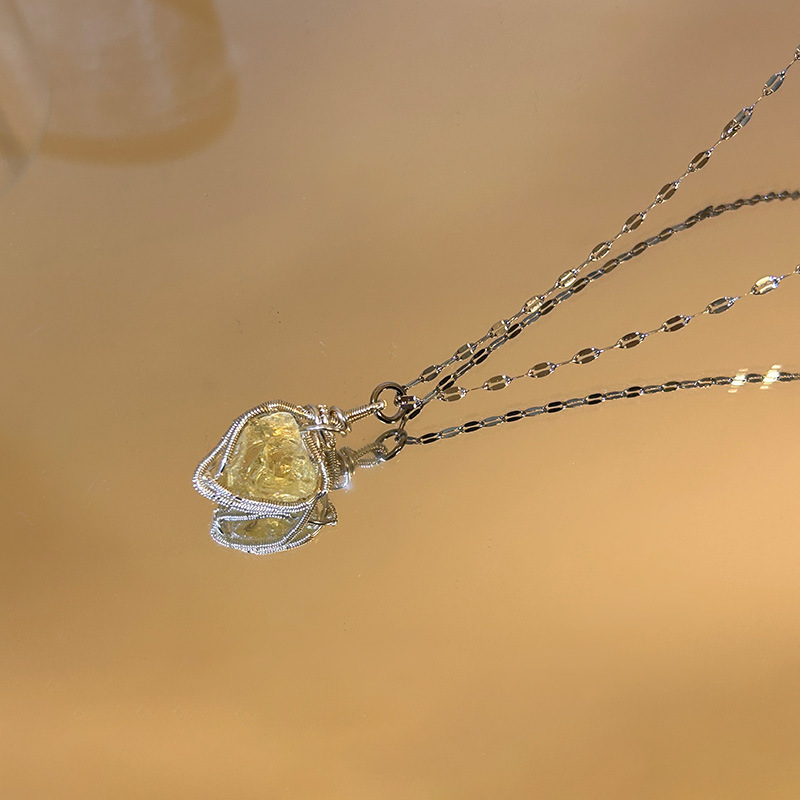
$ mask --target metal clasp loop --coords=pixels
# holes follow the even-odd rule
[[[399,404],[400,398],[405,397],[405,387],[395,382],[384,382],[375,387],[370,397],[370,402],[373,403],[383,402],[384,406],[383,409],[377,410],[375,413],[379,420],[385,423],[390,424],[397,422],[409,412]],[[397,410],[391,414],[385,413],[386,401],[382,401],[378,398],[385,390],[390,390],[395,392],[394,403],[397,407]]]
[[[398,427],[384,432],[378,436],[374,444],[382,448],[381,454],[384,461],[392,460],[404,447],[408,438],[408,434],[403,427]],[[395,445],[391,448],[384,448],[384,442],[391,437],[395,438]]]

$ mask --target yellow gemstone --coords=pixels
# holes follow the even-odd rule
[[[306,542],[315,536],[322,526],[336,524],[337,518],[336,511],[327,498],[323,497],[316,505],[305,523],[298,525],[298,518],[289,519],[275,518],[253,518],[249,514],[219,507],[215,510],[211,531],[212,537],[222,544],[245,551],[258,552],[264,547],[282,550],[297,546]]]
[[[274,545],[281,542],[294,524],[293,520],[274,518],[262,518],[254,519],[238,518],[234,515],[224,514],[217,521],[217,525],[225,540],[235,546],[243,546]],[[308,523],[292,536],[292,540],[304,540],[315,533],[320,527],[318,523]]]
[[[219,480],[220,484],[236,495],[249,499],[268,502],[289,503],[305,500],[316,494],[320,487],[321,476],[318,467],[314,464],[304,443],[296,420],[291,414],[284,412],[275,412],[250,419],[241,431]],[[281,527],[283,520],[267,520],[266,522]],[[276,531],[275,536],[281,538]]]

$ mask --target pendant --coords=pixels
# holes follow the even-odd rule
[[[323,527],[336,525],[336,511],[328,496],[331,490],[348,487],[354,468],[374,466],[394,456],[403,446],[406,436],[404,430],[387,431],[373,443],[356,451],[347,447],[337,449],[337,436],[346,436],[353,422],[382,410],[384,402],[373,402],[345,412],[334,406],[298,406],[280,401],[271,401],[249,410],[236,419],[216,447],[200,462],[192,481],[198,493],[218,504],[211,523],[211,535],[218,543],[247,553],[266,554],[295,548],[311,540]],[[395,444],[388,450],[385,443],[391,435]]]

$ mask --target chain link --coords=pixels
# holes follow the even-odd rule
[[[600,278],[653,247],[700,222],[743,207],[776,200],[800,200],[800,190],[773,191],[706,208],[638,243],[621,255],[605,260],[618,240],[641,226],[651,210],[671,199],[686,178],[704,167],[720,144],[732,138],[749,123],[758,104],[781,88],[787,72],[800,58],[799,46],[791,63],[765,81],[760,97],[740,111],[725,125],[715,144],[694,157],[680,176],[662,187],[647,207],[629,217],[613,237],[595,246],[581,264],[562,273],[549,289],[532,297],[514,314],[497,322],[478,340],[463,344],[447,360],[426,367],[417,378],[405,384],[381,384],[372,395],[387,388],[395,392],[396,414],[379,414],[387,423],[401,419],[404,438],[395,452],[407,445],[425,444],[526,418],[613,400],[672,391],[732,384],[739,380],[749,383],[800,380],[800,373],[780,372],[775,368],[765,375],[755,373],[733,377],[722,376],[664,383],[591,394],[470,421],[417,437],[405,436],[404,424],[419,414],[432,399],[458,400],[472,390],[498,391],[521,377],[545,377],[566,364],[586,365],[612,349],[631,350],[653,334],[681,330],[695,317],[702,314],[717,315],[729,309],[741,298],[725,296],[711,302],[701,311],[691,315],[676,315],[648,332],[633,331],[623,335],[613,344],[600,348],[586,347],[564,361],[538,363],[520,376],[495,375],[479,386],[465,389],[456,385],[459,379],[532,324]],[[774,291],[788,275],[800,274],[800,264],[792,273],[764,276],[752,286],[748,294],[758,296]],[[410,391],[414,387],[438,379],[436,385],[420,398]],[[594,269],[583,274],[593,264]]]
[[[708,303],[703,310],[687,315],[680,314],[671,317],[658,327],[646,332],[633,331],[623,335],[613,344],[601,348],[590,347],[584,348],[568,359],[556,362],[546,361],[538,363],[520,375],[510,376],[503,374],[491,377],[480,385],[468,388],[464,388],[454,385],[438,392],[436,396],[441,400],[448,402],[456,401],[475,391],[497,391],[505,388],[515,381],[525,377],[536,378],[547,377],[560,368],[569,364],[580,365],[591,363],[607,352],[617,349],[627,350],[637,346],[653,335],[684,330],[695,317],[706,315],[720,315],[731,308],[742,296],[725,296]],[[765,295],[777,289],[786,278],[793,276],[800,276],[800,264],[791,273],[765,276],[755,282],[746,295],[756,297]]]
[[[668,393],[680,390],[758,383],[769,385],[776,382],[788,382],[800,380],[800,373],[785,372],[772,369],[765,374],[750,373],[727,376],[706,377],[692,380],[673,381],[643,386],[634,385],[625,389],[594,393],[565,400],[557,400],[543,405],[533,406],[523,410],[513,410],[501,415],[493,415],[480,420],[472,420],[457,426],[427,433],[417,437],[408,436],[405,443],[408,446],[427,444],[507,423],[515,422],[528,418],[557,413],[565,409],[589,406],[620,399],[630,399],[657,393]]]
[[[605,262],[597,269],[582,278],[539,310],[510,326],[506,332],[492,341],[487,347],[475,350],[476,345],[463,345],[457,352],[466,352],[469,347],[471,353],[454,371],[439,380],[435,386],[420,399],[420,406],[411,417],[417,416],[422,408],[437,397],[447,400],[457,400],[456,392],[452,391],[461,377],[488,358],[491,353],[519,335],[524,329],[536,322],[559,304],[574,296],[591,283],[610,274],[619,266],[644,254],[648,249],[664,242],[676,234],[689,229],[698,223],[744,207],[749,207],[778,200],[800,200],[800,190],[785,190],[777,192],[772,191],[714,206],[710,205],[691,215],[682,222],[664,229],[658,234],[638,243],[630,250]],[[570,363],[571,359],[560,363],[543,362],[534,366],[525,374],[534,377],[544,377],[563,364]],[[657,331],[651,331],[640,335],[647,336]],[[636,345],[627,343],[626,349]],[[674,320],[667,320],[665,326]]]
[[[720,144],[732,138],[749,123],[758,104],[765,98],[774,94],[781,88],[787,72],[798,60],[798,47],[792,60],[781,70],[771,76],[762,87],[761,93],[755,101],[741,110],[725,125],[716,142],[695,156],[681,175],[663,186],[645,209],[630,216],[617,232],[611,238],[596,245],[580,265],[562,273],[548,290],[532,297],[513,315],[492,325],[488,332],[475,342],[461,345],[449,359],[425,368],[418,377],[404,384],[406,391],[420,384],[434,380],[455,363],[469,359],[472,364],[481,363],[494,349],[492,339],[500,339],[504,342],[516,335],[531,322],[548,313],[566,298],[572,296],[606,271],[594,270],[585,277],[585,284],[578,277],[586,268],[607,256],[616,242],[642,225],[650,211],[673,197],[684,180],[704,167]],[[674,228],[663,231],[656,236],[637,245],[624,256],[633,257],[645,251],[653,240],[664,241],[675,232]],[[412,415],[418,415],[426,403],[435,395],[432,391]],[[690,218],[683,224],[688,228],[697,221]],[[746,205],[747,201],[742,200],[736,208]],[[720,207],[710,207],[714,212]],[[621,263],[621,257],[613,261]],[[513,336],[507,336],[513,329]]]
[[[463,345],[446,361],[426,367],[419,376],[405,385],[408,389],[436,378],[448,367],[482,349],[489,340],[507,333],[509,327],[518,323],[531,313],[536,312],[543,316],[553,309],[561,301],[562,289],[570,289],[578,279],[578,275],[591,264],[604,258],[619,239],[637,229],[644,221],[650,211],[671,199],[685,179],[705,166],[719,145],[732,138],[749,123],[758,104],[766,97],[770,97],[781,88],[787,72],[798,60],[797,49],[792,60],[781,70],[768,78],[755,101],[738,112],[725,126],[714,144],[698,153],[679,177],[661,187],[650,205],[630,216],[612,238],[595,246],[581,264],[562,273],[548,290],[532,297],[512,316],[495,323],[482,337],[472,344]],[[641,241],[631,252],[637,256],[636,247],[642,247]],[[741,205],[736,207],[741,208],[747,201],[741,199]],[[641,252],[647,247],[646,242]]]

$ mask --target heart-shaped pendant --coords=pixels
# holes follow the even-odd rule
[[[347,448],[336,450],[336,435],[347,435],[351,423],[382,409],[383,403],[373,403],[344,412],[333,406],[298,406],[280,401],[271,401],[247,411],[234,421],[220,442],[202,461],[195,472],[193,482],[198,492],[218,505],[212,520],[211,535],[219,543],[245,552],[263,554],[294,548],[312,539],[323,526],[337,524],[336,510],[328,497],[329,490],[346,487],[355,466],[370,466],[365,455]]]

